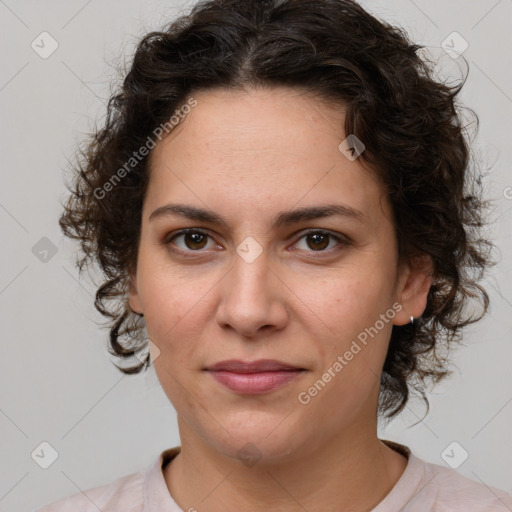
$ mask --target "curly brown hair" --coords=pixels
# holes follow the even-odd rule
[[[418,254],[429,254],[433,263],[432,283],[423,315],[412,324],[394,326],[381,379],[379,410],[390,419],[403,409],[413,388],[425,399],[426,381],[437,382],[448,373],[446,352],[453,341],[462,341],[461,328],[480,319],[488,309],[489,297],[479,281],[490,264],[491,243],[480,235],[487,203],[482,199],[480,175],[477,171],[456,98],[466,79],[453,88],[433,77],[433,62],[419,54],[423,46],[411,43],[405,31],[375,18],[353,0],[211,0],[198,3],[188,15],[178,18],[161,31],[152,32],[141,38],[123,83],[109,101],[104,126],[97,128],[78,153],[73,183],[59,223],[65,235],[80,241],[82,252],[76,261],[80,271],[89,260],[98,264],[105,278],[96,293],[95,306],[108,320],[110,335],[108,350],[114,357],[114,364],[124,373],[138,373],[150,363],[135,356],[147,346],[143,316],[131,311],[128,302],[129,276],[136,266],[143,200],[148,182],[148,155],[139,157],[128,172],[126,164],[194,91],[221,87],[230,90],[283,85],[307,90],[319,98],[333,102],[341,100],[346,107],[345,134],[353,134],[367,146],[360,157],[374,169],[386,185],[393,210],[400,258],[409,259]],[[468,311],[471,300],[479,304],[481,312]]]

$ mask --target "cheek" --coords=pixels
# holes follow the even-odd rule
[[[170,352],[173,358],[177,356],[181,357],[183,351],[176,351],[177,334],[183,329],[183,325],[187,323],[204,294],[198,287],[193,287],[172,275],[173,273],[163,270],[159,270],[157,265],[153,266],[149,264],[143,267],[143,260],[138,278],[139,292],[143,302],[145,323],[149,339],[155,344],[166,357]]]
[[[310,295],[311,302],[316,301],[323,322],[317,321],[313,330],[314,349],[320,364],[308,382],[305,389],[317,394],[311,402],[314,413],[319,415],[334,428],[340,419],[339,415],[355,414],[363,404],[367,403],[368,397],[377,392],[380,382],[380,376],[387,351],[395,311],[392,307],[392,297],[389,281],[384,274],[376,272],[368,273],[364,276],[357,276],[351,271],[350,277],[334,279],[324,282],[322,287],[315,288],[314,297]],[[336,410],[340,413],[332,415],[332,410]],[[325,325],[329,328],[327,337]],[[320,381],[327,383],[324,388]]]
[[[341,270],[330,279],[320,281],[313,289],[309,283],[308,296],[311,304],[316,304],[318,309],[321,313],[321,318],[334,333],[344,335],[344,337],[357,335],[360,330],[374,324],[380,314],[385,312],[391,305],[392,293],[392,284],[388,276],[374,268],[371,272],[370,267],[362,268],[352,267]]]
[[[157,346],[159,351],[158,356],[153,362],[155,371],[166,395],[175,408],[181,411],[186,411],[194,407],[193,397],[186,391],[190,388],[187,384],[195,351],[197,346],[194,340],[199,339],[199,330],[200,326],[197,320],[197,316],[201,309],[200,301],[205,292],[199,289],[185,285],[178,280],[155,272],[145,274],[142,289],[144,298],[146,331],[150,340]]]
[[[166,247],[156,247],[149,241],[143,241],[139,253],[137,278],[138,284],[138,289],[145,315],[147,327],[160,335],[170,330],[185,317],[186,313],[199,303],[209,287],[201,275],[192,280],[190,276],[190,266],[185,266],[184,270],[176,265],[171,265]]]
[[[392,329],[395,312],[393,308],[392,283],[389,274],[374,266],[372,271],[353,268],[349,271],[338,273],[338,278],[325,281],[320,287],[316,288],[315,299],[321,312],[320,316],[329,329],[328,336],[321,336],[326,330],[324,326],[318,323],[316,350],[322,362],[322,367],[314,378],[319,378],[329,367],[336,375],[329,387],[339,390],[340,394],[336,399],[331,395],[327,399],[351,401],[370,392],[377,385],[387,351],[388,344]],[[345,389],[350,389],[351,397],[345,394]],[[337,360],[338,366],[333,367]]]
[[[158,260],[141,258],[139,289],[143,299],[145,323],[149,339],[156,345],[160,352],[154,363],[155,369],[160,377],[165,383],[165,391],[179,397],[180,385],[191,371],[196,371],[205,359],[205,352],[209,349],[204,344],[204,333],[215,314],[216,287],[223,274],[208,269],[192,271],[190,266],[181,268],[169,265]]]

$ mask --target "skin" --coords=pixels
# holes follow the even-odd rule
[[[129,301],[131,309],[144,315],[149,338],[160,352],[153,351],[155,371],[166,394],[177,412],[182,451],[163,471],[170,493],[183,510],[308,511],[369,511],[387,495],[405,470],[407,459],[382,443],[377,436],[377,410],[379,381],[393,325],[403,325],[423,313],[431,280],[431,265],[425,258],[399,265],[392,214],[383,184],[359,157],[351,162],[337,147],[347,137],[343,130],[344,110],[292,88],[280,87],[244,91],[210,90],[191,94],[198,102],[181,124],[152,150],[150,181],[144,201],[137,267],[133,273]],[[204,367],[229,358],[251,361],[268,357],[307,369],[285,386],[263,395],[238,395],[214,380]],[[307,405],[298,402],[298,394],[309,389],[365,329],[373,325],[396,302],[403,307]],[[272,223],[281,211],[334,203],[349,206],[363,213],[364,223],[350,216],[333,216],[276,227]],[[168,215],[148,219],[153,211],[173,202],[209,209],[225,219],[228,226]],[[249,235],[255,239],[263,252],[250,264],[235,251]],[[247,443],[253,443],[260,458],[253,466],[242,463],[236,454]],[[206,237],[172,236],[183,228],[197,228],[208,233]],[[312,228],[337,236],[316,240],[303,232]]]

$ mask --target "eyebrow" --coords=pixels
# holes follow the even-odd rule
[[[299,208],[294,210],[287,210],[279,213],[274,222],[272,228],[275,229],[285,225],[291,225],[299,222],[334,216],[348,217],[364,223],[366,219],[365,215],[360,211],[347,205],[337,204],[328,204],[319,206]],[[212,211],[185,204],[168,204],[153,211],[149,217],[149,221],[159,217],[177,216],[196,221],[209,223],[230,229],[229,223],[221,216]]]

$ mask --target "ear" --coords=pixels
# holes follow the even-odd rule
[[[415,318],[420,317],[426,308],[428,293],[432,283],[433,265],[431,257],[425,254],[421,254],[412,257],[408,262],[401,265],[396,293],[396,301],[402,305],[402,309],[396,314],[393,323],[396,325],[405,325],[409,323],[411,315]]]
[[[143,314],[143,309],[141,303],[140,297],[137,289],[137,285],[136,276],[135,272],[131,272],[129,276],[129,288],[128,286],[129,303],[130,309],[134,312],[139,314]]]

